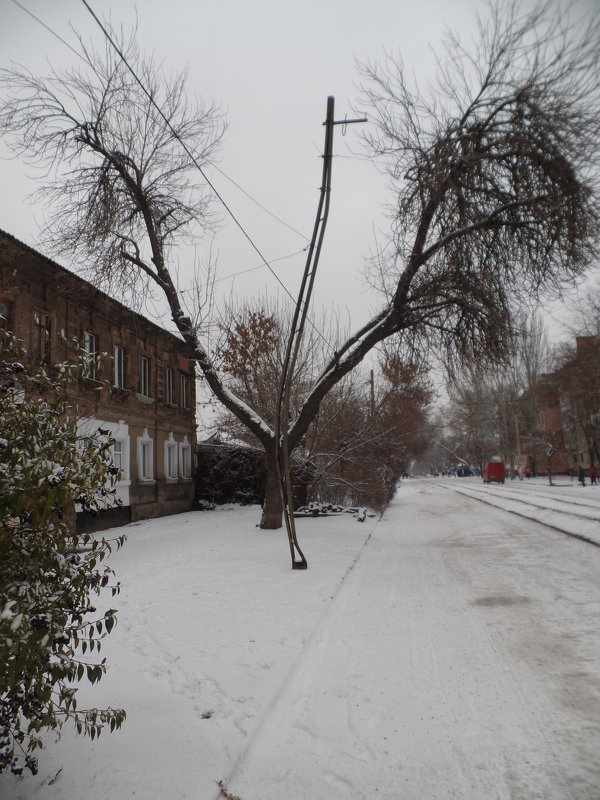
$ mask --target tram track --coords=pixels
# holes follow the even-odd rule
[[[588,500],[583,498],[559,497],[553,493],[522,490],[513,490],[463,484],[452,481],[436,482],[437,485],[512,514],[538,523],[556,531],[596,546],[600,546],[600,502],[596,505],[595,498]]]

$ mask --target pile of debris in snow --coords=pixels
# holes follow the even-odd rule
[[[326,516],[334,514],[349,513],[357,517],[357,521],[364,522],[367,517],[375,517],[376,515],[373,511],[368,511],[366,507],[346,507],[336,504],[313,502],[309,503],[294,510],[294,517],[313,517]]]

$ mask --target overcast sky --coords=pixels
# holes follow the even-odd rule
[[[476,29],[476,12],[486,13],[484,0],[266,0],[201,0],[197,2],[181,0],[89,0],[96,13],[129,30],[138,16],[138,38],[141,49],[163,60],[168,71],[189,67],[188,92],[219,104],[229,120],[218,166],[249,194],[308,238],[312,230],[320,181],[326,96],[335,95],[337,119],[355,115],[359,94],[356,61],[380,58],[386,51],[398,53],[423,84],[433,73],[432,46],[438,46],[446,25],[458,30],[466,42]],[[375,232],[386,230],[385,205],[391,198],[385,179],[369,161],[360,158],[360,125],[335,130],[331,215],[319,270],[317,296],[327,309],[340,308],[342,322],[356,329],[377,305],[377,298],[362,279],[365,260],[374,244]],[[0,0],[0,61],[3,67],[13,60],[36,72],[45,71],[49,60],[55,66],[69,65],[77,59],[67,47],[10,0]],[[260,259],[232,223],[225,220],[213,241],[213,252],[218,254],[220,291],[244,295],[277,292],[277,284],[265,267],[230,280],[227,276],[260,265]],[[208,168],[208,175],[269,261],[301,250],[307,242],[257,207],[218,171]],[[25,199],[35,186],[32,169],[14,161],[0,160],[0,227],[35,247],[43,212]],[[78,46],[70,25],[100,45],[104,36],[80,0],[18,0],[74,47]],[[273,263],[273,267],[291,292],[295,293],[305,260],[303,254]],[[193,253],[180,251],[181,274],[189,268]],[[583,5],[600,5],[600,0],[575,0]],[[0,155],[7,155],[0,142]]]

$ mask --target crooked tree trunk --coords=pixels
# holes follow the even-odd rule
[[[282,527],[283,507],[275,453],[266,452],[266,477],[265,494],[260,525],[261,529],[278,529]]]

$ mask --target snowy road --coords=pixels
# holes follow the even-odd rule
[[[361,525],[348,517],[298,521],[301,542],[310,562],[308,573],[293,573],[286,564],[286,541],[254,530],[256,509],[182,515],[131,527],[129,543],[113,560],[123,586],[119,625],[104,647],[112,670],[90,699],[128,707],[128,718],[123,731],[90,744],[66,733],[59,744],[47,747],[38,779],[0,779],[2,800],[104,800],[107,796],[148,800],[218,800],[217,779],[242,800],[372,800],[598,800],[600,796],[600,548],[452,491],[439,482],[407,481],[380,522]]]
[[[484,485],[479,478],[435,481],[438,486],[453,490],[532,520],[538,521],[560,531],[600,546],[600,486],[591,486],[583,487],[579,484],[561,476],[553,486],[539,480],[512,481],[502,485],[496,484]]]
[[[232,785],[245,800],[296,797],[401,798],[405,800],[516,798],[565,798],[597,800],[600,795],[600,688],[599,671],[600,553],[583,543],[566,540],[551,531],[468,505],[459,496],[439,497],[440,488],[422,484],[412,491],[403,489],[377,529],[284,694]]]

